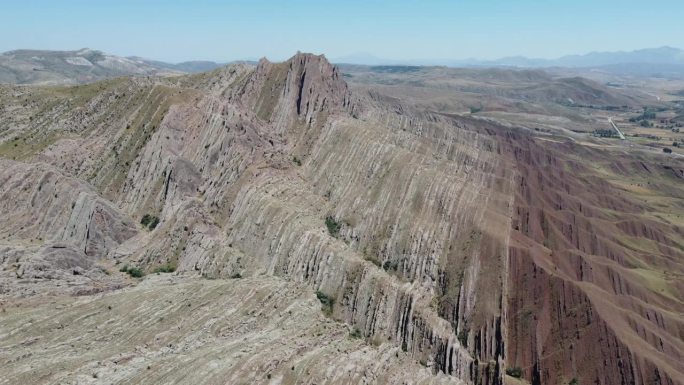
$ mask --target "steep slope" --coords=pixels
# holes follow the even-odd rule
[[[684,229],[682,225],[684,162],[675,158],[653,158],[642,154],[600,150],[578,145],[568,140],[557,142],[533,140],[516,135],[508,138],[520,172],[510,253],[507,362],[522,368],[526,378],[535,383],[565,383],[676,384],[682,381],[684,313]]]
[[[115,271],[124,264],[152,272],[159,268],[178,270],[170,284],[204,298],[196,301],[217,306],[191,315],[195,331],[211,319],[229,329],[251,318],[258,329],[249,338],[259,346],[282,345],[273,364],[233,337],[209,331],[167,336],[175,323],[153,326],[134,317],[182,319],[185,310],[163,307],[175,295],[155,286],[167,284],[154,277],[106,296],[119,304],[151,296],[160,300],[118,314],[110,329],[93,333],[110,342],[121,324],[134,322],[149,348],[149,335],[164,335],[164,344],[179,344],[190,353],[200,381],[239,378],[257,370],[297,383],[346,383],[366,380],[391,383],[400,377],[409,382],[502,384],[506,368],[520,367],[522,377],[536,384],[562,383],[574,378],[606,384],[647,383],[656,369],[663,383],[680,384],[681,324],[681,223],[648,212],[682,211],[679,163],[660,168],[643,159],[645,169],[659,170],[659,204],[640,203],[636,192],[621,185],[633,160],[629,155],[610,156],[571,142],[542,140],[525,129],[501,127],[489,121],[428,113],[394,100],[351,92],[339,71],[323,57],[299,53],[286,62],[228,66],[208,73],[167,79],[120,79],[70,88],[2,87],[1,153],[6,168],[2,213],[11,219],[0,239],[3,247],[24,251],[27,238],[40,236],[47,245],[62,245],[102,267],[100,290],[134,283]],[[20,315],[4,315],[0,335],[14,335],[4,348],[12,365],[0,371],[5,378],[23,379],[32,354],[40,366],[59,367],[60,362],[31,350],[73,340],[76,330],[69,328],[32,348],[21,343],[34,329],[21,326],[22,316],[80,318],[109,301],[92,297],[58,314],[36,304],[12,277],[18,265],[45,258],[33,247],[29,256],[20,253],[7,265],[6,296],[23,309]],[[85,358],[71,357],[67,369],[42,372],[47,382],[85,377],[97,361],[114,360],[101,348]],[[296,330],[291,317],[267,310],[281,302],[302,311],[296,315],[305,331],[296,342],[283,336]],[[139,351],[119,375],[105,368],[96,380],[122,379],[140,371]],[[249,350],[222,365],[201,357],[229,357],[221,342]],[[146,379],[180,381],[177,370],[166,372],[153,370]],[[288,366],[321,354],[329,359],[312,358],[294,378],[286,376]],[[622,315],[606,314],[605,293],[614,295]],[[37,279],[42,287],[60,286],[65,274]],[[146,215],[160,218],[157,227],[132,225]],[[156,347],[144,355],[161,364],[166,351]],[[210,344],[206,352],[193,345],[193,335]],[[263,309],[263,321],[249,317],[252,307]],[[331,350],[318,348],[322,336],[330,336]],[[346,329],[365,342],[341,339]],[[384,365],[372,368],[363,363],[381,358]],[[312,312],[314,294],[324,311]],[[269,377],[250,377],[250,382],[269,383]],[[127,343],[115,351],[124,354],[135,347]],[[599,372],[596,357],[604,358],[606,370]],[[14,197],[15,185],[30,193]],[[655,335],[674,341],[659,346]],[[584,269],[591,269],[594,280],[582,276]],[[343,370],[336,362],[354,361]],[[223,312],[248,312],[243,318]],[[562,353],[579,336],[570,353]],[[660,275],[668,267],[674,276]],[[649,346],[661,352],[649,356]]]

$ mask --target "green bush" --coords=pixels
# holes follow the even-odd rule
[[[131,277],[138,278],[143,277],[144,273],[140,268],[136,267],[128,267],[128,265],[124,265],[119,271],[121,272],[128,273]]]
[[[145,227],[149,228],[149,230],[153,230],[159,224],[160,220],[157,216],[153,216],[149,214],[145,214],[142,218],[140,223]]]
[[[127,272],[131,277],[135,278],[139,278],[144,276],[144,272],[139,268],[135,267],[130,267],[132,268],[128,268]]]
[[[341,224],[335,220],[335,218],[331,216],[327,216],[325,220],[325,223],[327,228],[329,232],[333,237],[337,237],[339,235],[340,227],[341,229]]]
[[[324,313],[328,316],[332,315],[332,312],[334,304],[334,298],[330,297],[324,293],[320,291],[316,291],[316,295],[319,301],[321,302],[322,306],[321,308]]]
[[[513,367],[511,368],[507,368],[506,370],[506,374],[512,377],[517,378],[521,378],[522,376],[522,369],[519,367]]]
[[[292,160],[297,166],[301,166],[301,160],[299,159],[295,156],[293,156]]]
[[[357,339],[362,338],[362,334],[360,330],[357,328],[353,328],[351,332],[350,330],[349,337],[352,339]]]
[[[155,216],[155,217],[152,218],[152,220],[149,225],[149,229],[151,230],[155,229],[158,224],[159,224],[160,220],[159,218]]]
[[[145,214],[142,218],[140,222],[144,227],[147,227],[152,220],[152,216],[148,214]]]

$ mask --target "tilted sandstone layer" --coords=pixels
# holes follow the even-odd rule
[[[659,158],[637,152],[608,151],[578,145],[570,141],[552,142],[512,135],[507,140],[520,173],[510,247],[507,363],[521,366],[527,378],[537,384],[569,382],[607,384],[680,384],[684,379],[684,274],[684,229],[681,215],[684,204],[684,162],[669,158]]]
[[[213,290],[236,290],[237,277],[261,277],[244,283],[256,291],[297,287],[287,303],[318,292],[325,313],[336,322],[330,332],[339,347],[349,345],[338,337],[343,324],[369,345],[363,353],[324,353],[334,361],[358,357],[347,378],[326,372],[318,360],[285,382],[282,361],[271,378],[251,377],[251,382],[342,383],[426,381],[425,373],[435,374],[434,381],[462,381],[472,384],[502,384],[506,368],[520,367],[523,379],[540,384],[597,381],[602,384],[649,383],[655,372],[662,383],[680,383],[682,346],[681,224],[646,212],[655,206],[639,202],[607,177],[624,174],[634,158],[623,154],[621,160],[560,140],[542,142],[526,130],[500,127],[490,122],[424,112],[393,99],[349,90],[337,69],[320,56],[298,54],[282,64],[261,60],[256,68],[238,64],[207,73],[171,79],[120,79],[71,88],[3,87],[1,161],[3,165],[2,212],[10,220],[0,231],[3,250],[3,290],[7,306],[21,306],[28,293],[16,283],[26,265],[63,273],[33,279],[43,290],[69,280],[70,294],[87,294],[134,284],[116,270],[124,264],[152,272],[161,267],[176,267],[180,284],[208,294],[218,317],[237,306]],[[265,359],[247,348],[256,366],[235,365],[235,356],[223,365],[192,358],[200,381],[214,382],[269,369]],[[651,164],[660,174],[664,197],[680,197],[681,164],[664,171]],[[139,300],[143,286],[164,297],[153,277],[110,295]],[[32,328],[2,328],[0,335],[17,335],[3,347],[12,355]],[[27,375],[21,365],[31,365],[31,352],[16,357],[5,378]],[[43,376],[48,383],[72,377],[81,368],[62,366]],[[299,355],[317,356],[316,339],[304,332]],[[363,379],[354,375],[369,370],[362,360],[381,360],[387,364]],[[161,220],[153,230],[137,224],[146,213]],[[329,323],[306,313],[308,331]],[[140,333],[160,333],[170,326],[139,325]],[[611,168],[594,168],[581,157],[606,161]],[[229,353],[212,339],[216,360]],[[124,380],[107,369],[97,378]],[[78,306],[68,313],[76,318],[91,305]],[[115,330],[103,330],[99,336],[111,342]],[[84,358],[76,367],[87,368],[96,358]],[[281,337],[270,333],[266,343],[278,344]],[[155,370],[147,380],[165,380]],[[48,257],[54,249],[64,250],[59,258]],[[288,350],[298,342],[282,337]],[[665,205],[683,210],[675,198]],[[408,360],[428,368],[417,372]],[[169,373],[168,381],[183,380]],[[36,365],[49,358],[36,356]],[[89,277],[87,284],[73,277]]]

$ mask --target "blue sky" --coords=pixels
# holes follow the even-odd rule
[[[684,1],[680,0],[586,0],[564,1],[501,0],[403,1],[367,0],[327,1],[323,0],[249,1],[76,0],[3,0],[0,9],[0,51],[24,48],[65,50],[88,47],[123,56],[136,55],[165,61],[206,60],[225,61],[266,56],[274,60],[285,59],[298,50],[324,54],[331,58],[363,53],[396,60],[477,58],[490,59],[515,55],[546,58],[593,51],[633,50],[667,45],[684,48]]]

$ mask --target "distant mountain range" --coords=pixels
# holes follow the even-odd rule
[[[454,60],[449,59],[403,60],[382,59],[369,54],[357,54],[338,58],[331,60],[337,63],[375,65],[433,65],[453,67],[506,67],[529,68],[550,68],[554,67],[575,68],[593,68],[603,70],[607,72],[632,75],[661,76],[671,76],[680,77],[684,76],[684,51],[680,49],[666,46],[664,47],[643,49],[626,52],[594,52],[582,55],[569,55],[554,59],[529,58],[521,56],[507,57],[495,60],[480,60],[476,59]]]
[[[101,51],[84,48],[76,51],[18,50],[6,52],[0,55],[0,83],[23,84],[77,84],[120,76],[165,76],[208,71],[227,64],[210,61],[190,61],[179,63],[170,63],[137,57],[124,57],[107,54]],[[379,58],[369,54],[359,54],[336,58],[332,62],[342,64],[377,65],[410,65],[464,67],[558,68],[570,68],[593,69],[615,74],[641,76],[653,76],[669,78],[684,78],[684,51],[670,47],[662,47],[625,52],[594,52],[583,55],[570,55],[555,59],[541,59],[518,56],[491,60],[468,59],[464,60],[437,59],[431,60],[396,60]]]
[[[0,83],[25,84],[76,84],[90,82],[120,76],[165,76],[186,73],[202,72],[214,69],[224,64],[207,61],[192,61],[174,64],[134,57],[123,57],[107,54],[100,51],[85,48],[76,51],[18,50],[6,52],[0,55]]]

